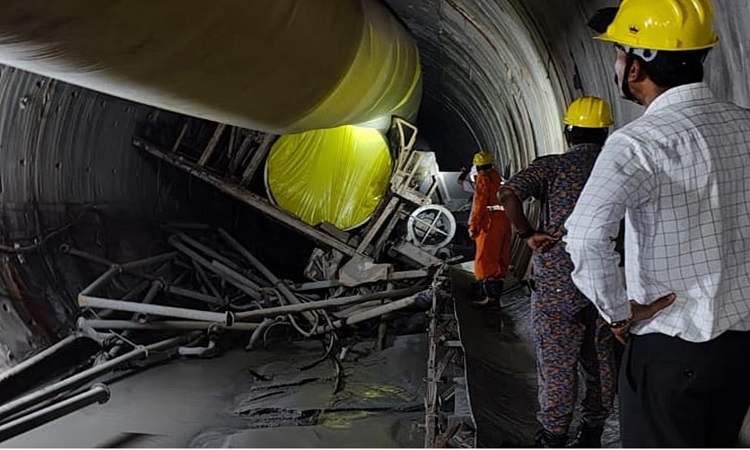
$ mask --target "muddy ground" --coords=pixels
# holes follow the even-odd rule
[[[373,341],[364,341],[351,348],[343,364],[345,373],[340,392],[334,394],[335,372],[333,363],[326,361],[302,372],[298,369],[316,361],[323,354],[322,343],[311,342],[294,345],[277,345],[270,349],[251,352],[234,351],[215,359],[174,361],[126,378],[111,384],[112,398],[107,404],[92,406],[4,443],[1,447],[421,447],[423,443],[423,395],[427,345],[425,335],[398,336],[391,347],[381,353],[373,352]]]

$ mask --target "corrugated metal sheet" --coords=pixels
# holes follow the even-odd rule
[[[0,272],[3,284],[0,294],[0,368],[32,351],[35,347],[59,333],[74,310],[73,297],[80,284],[91,276],[91,269],[56,251],[63,239],[76,239],[95,252],[117,254],[118,248],[108,248],[103,239],[106,227],[119,220],[137,221],[174,211],[178,201],[159,182],[156,165],[132,149],[131,141],[136,125],[147,119],[149,108],[85,90],[7,67],[0,67],[0,181],[0,235],[5,246],[34,244],[34,239],[64,225],[77,216],[80,220],[69,231],[51,240],[40,251],[19,255],[0,254]],[[138,226],[109,231],[126,241],[137,239]]]

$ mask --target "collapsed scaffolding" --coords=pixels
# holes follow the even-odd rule
[[[267,157],[275,137],[247,131],[241,141],[241,131],[218,124],[200,154],[180,149],[190,127],[185,121],[168,150],[135,136],[134,146],[193,175],[319,244],[312,253],[305,272],[308,282],[294,283],[276,275],[234,236],[223,229],[201,224],[162,223],[170,251],[136,261],[117,263],[64,244],[61,251],[107,269],[77,295],[81,311],[75,335],[0,376],[0,383],[20,377],[40,360],[84,336],[102,346],[78,373],[0,405],[0,442],[77,409],[109,399],[108,387],[95,382],[103,375],[159,353],[208,358],[217,355],[241,338],[246,351],[266,345],[271,335],[282,332],[300,339],[321,338],[325,343],[325,352],[315,364],[332,361],[335,391],[339,390],[344,377],[341,362],[348,350],[339,333],[356,333],[357,324],[377,323],[377,349],[386,347],[389,320],[400,311],[411,314],[427,312],[430,342],[425,403],[425,446],[474,446],[473,423],[468,407],[462,358],[445,270],[455,259],[448,248],[457,226],[451,212],[433,201],[438,195],[437,166],[433,154],[415,150],[417,128],[396,117],[389,136],[395,162],[388,192],[368,224],[352,234],[326,224],[315,228],[297,219],[245,187]],[[222,142],[227,151],[216,153]]]

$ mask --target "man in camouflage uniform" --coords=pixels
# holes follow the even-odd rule
[[[581,97],[571,104],[565,118],[565,134],[569,147],[566,153],[538,158],[526,169],[518,173],[506,183],[500,193],[500,200],[519,235],[536,253],[533,263],[532,323],[537,366],[540,409],[537,416],[542,428],[538,445],[544,447],[566,447],[568,430],[572,420],[578,386],[578,365],[582,366],[585,377],[586,394],[583,400],[583,422],[572,445],[579,447],[600,447],[604,421],[608,417],[613,403],[615,370],[611,332],[594,307],[572,282],[573,265],[561,239],[566,234],[564,223],[572,211],[592,169],[612,124],[610,108],[604,100],[594,97]],[[542,222],[539,229],[532,227],[525,216],[522,204],[530,196],[542,202]]]

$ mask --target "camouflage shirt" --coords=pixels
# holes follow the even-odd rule
[[[517,174],[505,183],[504,187],[511,188],[522,201],[532,197],[542,201],[542,220],[538,230],[562,239],[566,232],[564,223],[573,210],[581,192],[591,172],[602,146],[591,144],[581,144],[572,147],[564,154],[539,157],[527,168]],[[547,252],[535,255],[534,264],[534,279],[537,285],[542,284],[558,293],[568,293],[576,289],[570,277],[573,267],[570,257],[565,250],[564,242],[560,241]]]

